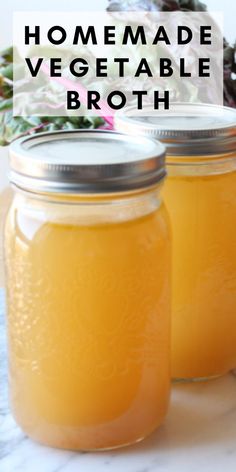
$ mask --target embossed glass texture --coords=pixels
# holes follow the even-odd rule
[[[168,217],[161,196],[162,182],[153,187],[130,192],[105,195],[84,195],[34,194],[15,188],[15,196],[7,218],[5,233],[5,249],[7,282],[10,391],[13,413],[21,428],[32,438],[42,443],[56,447],[85,450],[112,448],[140,441],[163,422],[168,406],[170,379],[170,233]]]

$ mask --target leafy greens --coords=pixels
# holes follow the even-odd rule
[[[95,128],[104,125],[103,119],[99,117],[91,117],[87,116],[81,117],[72,116],[60,117],[39,117],[35,116],[17,117],[13,117],[12,111],[13,101],[13,48],[11,47],[0,53],[0,146],[6,145],[18,137],[28,134],[46,131],[50,131],[66,129]],[[207,9],[205,4],[198,0],[108,0],[109,4],[108,11],[130,11],[134,10],[155,11],[176,11],[180,10],[187,11],[206,11]],[[224,104],[228,106],[236,108],[236,42],[233,47],[224,39]],[[188,91],[192,94],[195,91]]]

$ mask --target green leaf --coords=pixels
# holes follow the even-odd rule
[[[13,47],[10,47],[6,49],[1,52],[1,56],[4,60],[4,62],[12,63],[13,61]]]
[[[13,101],[11,97],[10,99],[5,100],[1,100],[0,103],[0,112],[4,111],[11,110],[13,105]]]
[[[0,67],[0,76],[4,77],[10,80],[13,80],[13,64],[8,64],[8,65],[4,67]]]

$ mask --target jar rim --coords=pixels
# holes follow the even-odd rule
[[[143,111],[141,116],[134,107],[128,107],[124,113],[117,113],[115,116],[115,128],[117,131],[135,135],[139,135],[153,138],[161,141],[166,147],[168,155],[177,156],[195,155],[194,156],[221,154],[236,151],[236,110],[228,107],[207,104],[195,103],[182,103],[175,102],[172,106],[170,110],[159,110],[155,112],[148,107]]]
[[[38,134],[21,138],[10,145],[10,182],[21,188],[27,189],[36,192],[63,193],[76,193],[95,194],[120,192],[149,187],[160,181],[166,176],[165,163],[165,146],[155,140],[145,137],[135,137],[112,131],[98,130],[65,130]]]

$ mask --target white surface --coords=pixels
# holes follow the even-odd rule
[[[173,472],[235,472],[236,468],[236,378],[233,374],[205,383],[179,384],[173,388],[171,405],[165,424],[146,440],[132,447],[109,452],[91,453],[76,453],[69,451],[62,451],[41,446],[26,438],[14,421],[10,413],[7,398],[7,386],[5,332],[3,314],[3,289],[0,293],[0,382],[1,386],[0,403],[0,472],[7,472]]]
[[[205,384],[177,386],[173,389],[172,404],[168,417],[164,426],[146,440],[136,446],[109,452],[91,453],[75,453],[68,451],[53,450],[33,443],[22,434],[9,413],[7,408],[3,408],[1,416],[2,424],[0,428],[2,446],[0,464],[1,472],[59,472],[131,472],[224,472],[235,472],[236,456],[236,378],[230,375],[224,378]]]
[[[1,2],[0,21],[0,49],[9,45],[12,41],[12,30],[11,26],[12,20],[12,11],[33,10],[68,10],[66,11],[75,10],[104,10],[108,4],[108,0],[49,0],[42,0],[38,2],[35,0],[9,0]],[[236,12],[236,0],[202,0],[208,7],[209,10],[218,11],[222,11],[224,15],[224,32],[226,39],[232,43],[236,40],[235,22]]]
[[[33,158],[35,162],[65,165],[99,165],[114,164],[140,161],[155,157],[164,153],[164,146],[158,142],[144,138],[136,136],[132,138],[128,137],[112,137],[108,140],[107,136],[99,135],[94,135],[94,139],[85,134],[77,138],[70,135],[63,139],[59,135],[59,138],[40,142],[37,140],[35,143],[31,140],[31,146],[26,144],[21,152],[27,158]],[[16,142],[16,153],[19,148]]]
[[[132,447],[109,452],[91,453],[77,453],[47,448],[34,443],[24,435],[16,425],[9,411],[6,387],[7,383],[5,345],[5,331],[3,325],[3,298],[1,289],[0,298],[0,382],[1,386],[0,405],[0,472],[7,472],[172,472],[235,472],[236,468],[236,377],[231,374],[225,377],[205,383],[184,384],[173,387],[171,406],[165,425],[144,441]]]

